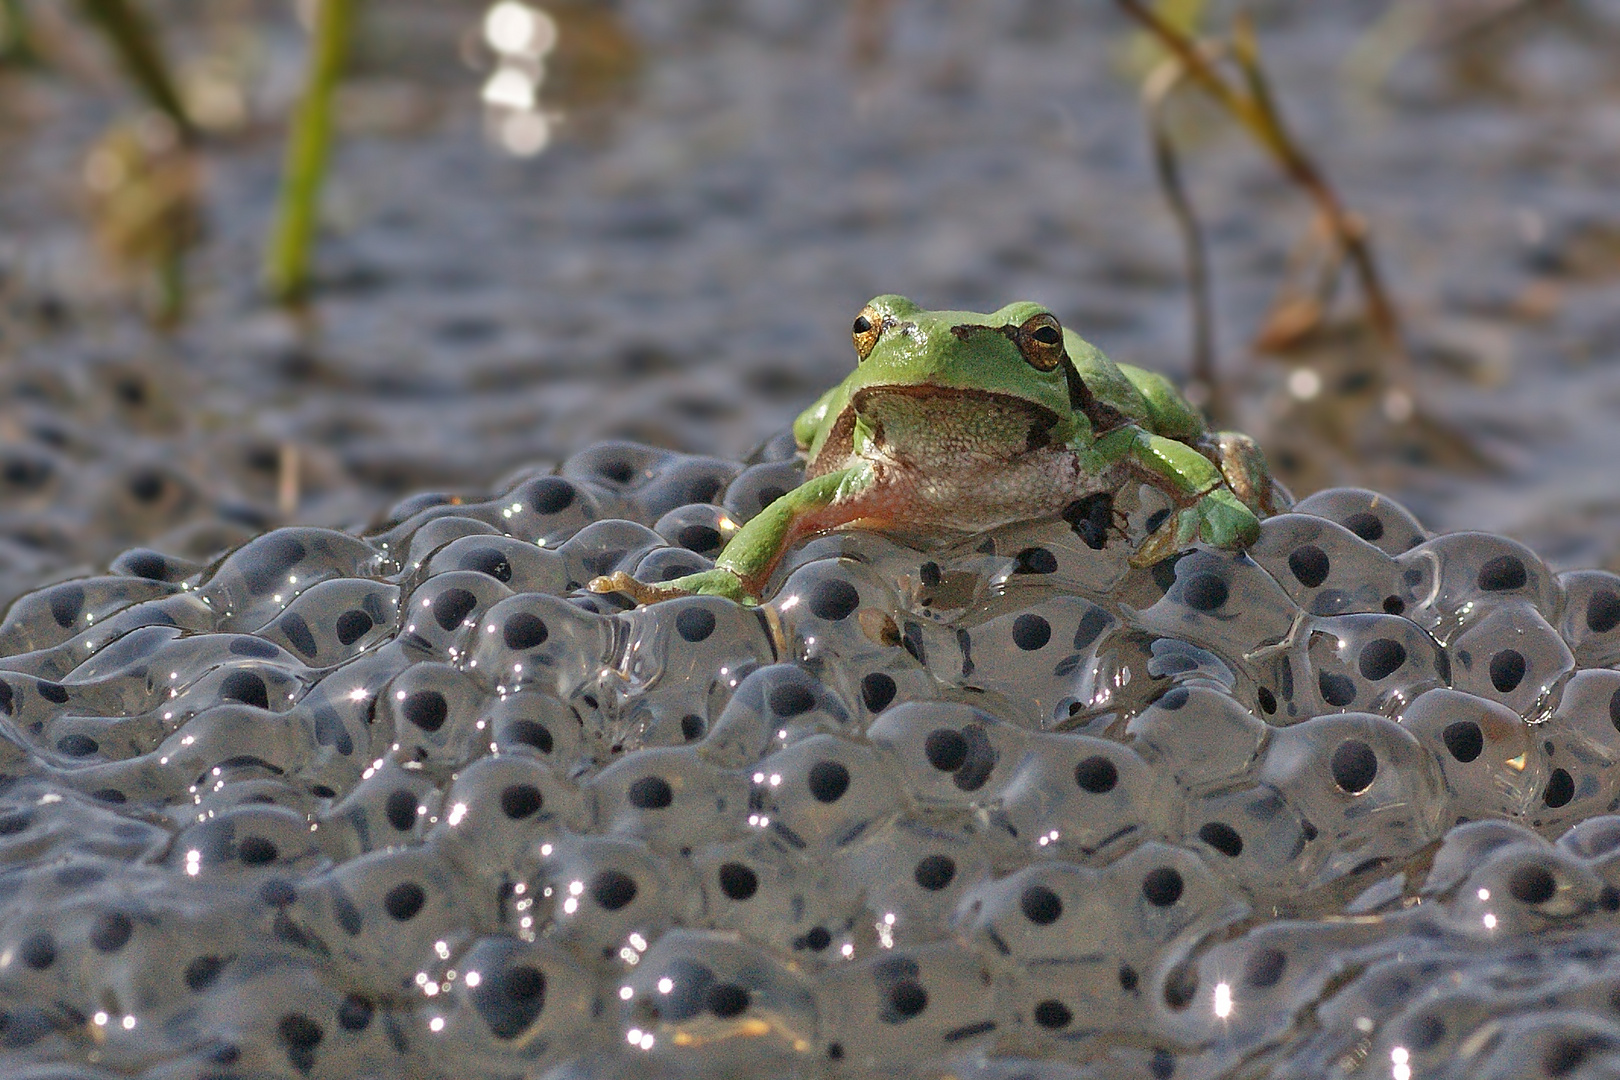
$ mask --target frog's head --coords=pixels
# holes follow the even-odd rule
[[[1064,331],[1056,317],[1042,305],[1027,301],[1015,302],[989,314],[958,311],[926,311],[905,297],[887,295],[874,298],[855,318],[852,329],[859,365],[846,381],[850,402],[862,416],[875,411],[890,394],[954,404],[956,408],[971,409],[975,402],[987,403],[1008,414],[1027,415],[1032,426],[1060,440],[1074,416],[1078,377],[1066,351]]]

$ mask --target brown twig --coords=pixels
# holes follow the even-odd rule
[[[1197,43],[1138,0],[1115,0],[1124,12],[1144,27],[1182,66],[1184,77],[1197,84],[1240,124],[1312,201],[1328,235],[1352,265],[1366,306],[1368,320],[1393,362],[1392,382],[1406,382],[1406,357],[1399,314],[1385,289],[1369,244],[1365,222],[1347,208],[1325,176],[1292,136],[1278,109],[1260,61],[1258,42],[1251,21],[1239,15],[1232,33],[1230,55],[1242,78],[1238,85],[1217,69]]]
[[[128,0],[80,0],[80,7],[86,17],[99,26],[131,79],[147,97],[151,104],[167,116],[185,141],[194,138],[195,130],[177,89],[159,39],[145,15]]]
[[[894,0],[861,0],[851,6],[849,36],[851,60],[856,68],[870,69],[882,61],[889,47],[895,4]]]
[[[1494,6],[1486,4],[1481,11],[1465,12],[1448,26],[1445,22],[1443,13],[1431,17],[1427,44],[1429,48],[1446,49],[1492,33],[1539,7],[1548,6],[1554,0],[1502,0]]]
[[[291,520],[300,502],[301,474],[299,446],[292,441],[283,441],[278,445],[277,466],[277,510],[283,520]]]
[[[1266,143],[1289,176],[1309,194],[1325,224],[1354,267],[1374,331],[1399,362],[1404,365],[1406,359],[1399,315],[1385,289],[1369,244],[1365,223],[1359,216],[1347,210],[1334,188],[1293,138],[1279,112],[1260,62],[1258,42],[1250,19],[1239,16],[1233,30],[1234,59],[1243,73],[1264,128],[1274,135]]]
[[[1179,159],[1164,116],[1164,102],[1185,75],[1186,68],[1173,56],[1159,65],[1143,83],[1142,95],[1153,145],[1156,173],[1182,239],[1187,265],[1192,341],[1191,377],[1187,393],[1218,425],[1226,420],[1225,405],[1216,374],[1213,314],[1208,272],[1207,247],[1197,215],[1182,180]]]

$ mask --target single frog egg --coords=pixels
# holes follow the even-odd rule
[[[723,767],[741,769],[750,767],[772,751],[822,732],[848,731],[854,719],[845,703],[830,689],[798,664],[774,664],[740,671],[734,692],[698,748],[701,753]]]
[[[818,1008],[809,983],[798,970],[777,960],[765,950],[723,934],[690,930],[675,930],[663,936],[624,981],[619,990],[616,1030],[625,1044],[653,1059],[704,1070],[791,1068],[806,1056],[817,1031]]]
[[[640,838],[659,851],[676,852],[745,835],[744,810],[750,799],[749,779],[744,774],[715,767],[691,747],[647,749],[621,758],[593,776],[585,786],[585,797],[591,801],[596,829],[606,834]]]
[[[756,816],[745,837],[697,848],[688,859],[702,889],[703,914],[696,925],[738,934],[791,957],[807,971],[844,963],[858,952],[864,956],[877,947],[873,925],[866,921],[862,897],[867,885],[863,882],[840,882],[824,860],[812,859],[774,832]]]
[[[440,959],[419,988],[434,985],[436,993],[418,998],[407,1045],[423,1046],[436,1056],[456,1060],[458,1068],[475,1075],[503,1069],[516,1055],[539,1068],[568,1061],[591,1039],[604,1005],[601,981],[568,950],[548,941],[525,940],[518,936],[496,935],[479,938],[464,950]],[[342,1019],[357,1026],[363,1014],[353,1007]],[[388,1018],[398,1025],[396,1013]]]
[[[817,981],[816,994],[822,1017],[820,1048],[822,1059],[839,1067],[870,1070],[924,1057],[944,1057],[989,1044],[998,1028],[989,972],[983,957],[955,943],[942,942],[882,952],[868,959],[824,970]]]

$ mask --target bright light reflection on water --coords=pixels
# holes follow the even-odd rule
[[[484,83],[480,94],[485,105],[486,127],[491,139],[512,156],[533,157],[550,143],[555,116],[542,109],[540,91],[546,75],[545,58],[558,42],[557,22],[545,10],[517,0],[500,0],[487,10],[483,23],[483,37],[497,58],[496,66]]]

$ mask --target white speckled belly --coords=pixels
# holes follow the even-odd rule
[[[1077,497],[1117,486],[1113,470],[1102,476],[1083,474],[1075,452],[1064,447],[1039,445],[1050,417],[1029,406],[1011,399],[928,397],[882,392],[869,395],[862,403],[862,415],[874,430],[873,448],[864,456],[874,464],[888,517],[905,524],[979,531],[1012,522],[1056,514]]]

